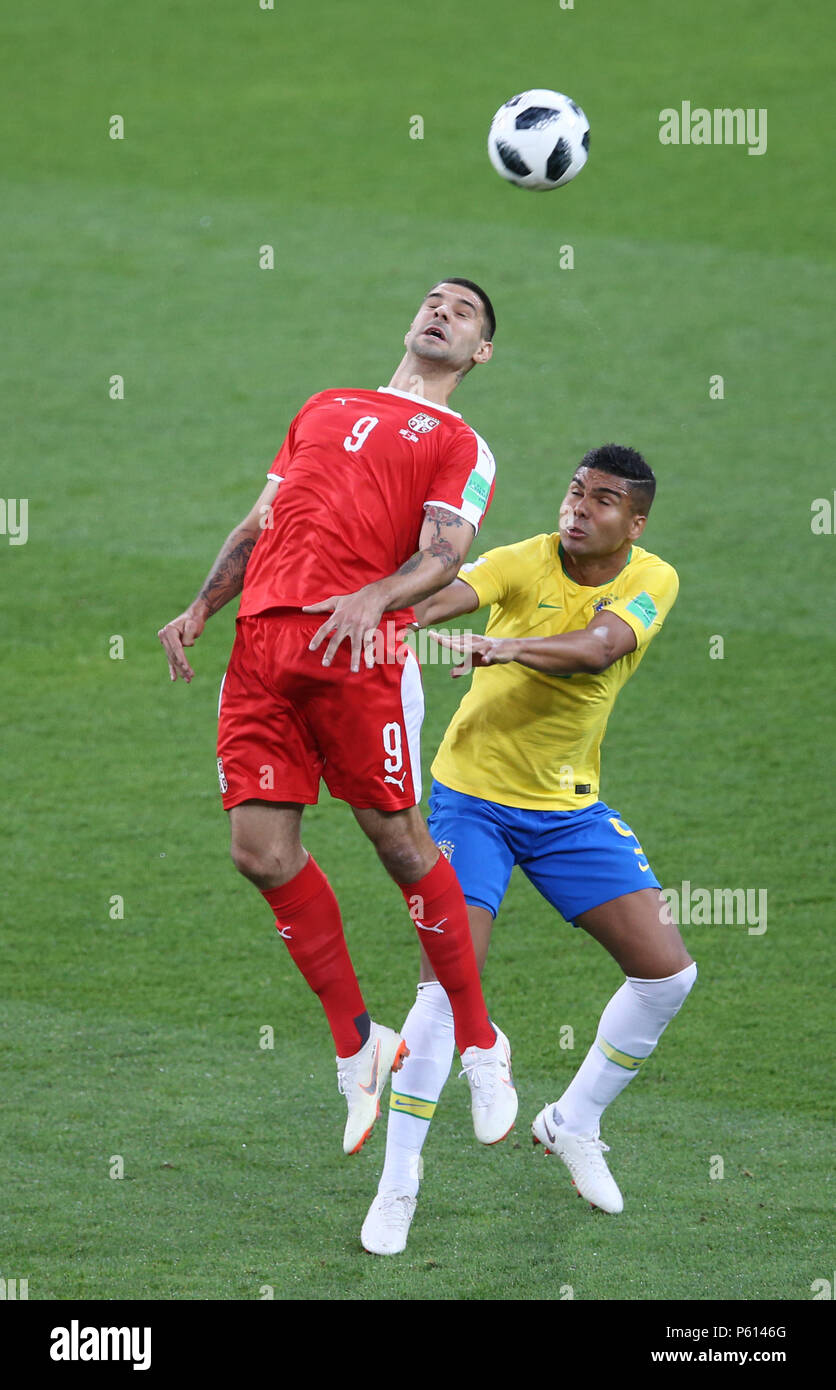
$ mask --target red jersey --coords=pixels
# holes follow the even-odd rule
[[[253,615],[274,607],[304,607],[336,594],[347,594],[393,573],[416,551],[427,505],[441,505],[478,527],[493,498],[495,460],[482,438],[453,410],[391,388],[321,391],[307,401],[292,422],[286,438],[267,477],[280,480],[270,520],[261,533],[247,565],[239,615]]]

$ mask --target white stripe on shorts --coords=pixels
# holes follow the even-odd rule
[[[424,696],[419,664],[413,652],[407,648],[401,679],[401,700],[408,745],[408,752],[416,804],[420,802],[422,794],[422,777],[420,733],[424,715]]]

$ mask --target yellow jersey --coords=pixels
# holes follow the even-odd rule
[[[485,634],[491,637],[549,636],[582,630],[604,607],[627,623],[636,635],[636,648],[599,674],[547,674],[514,662],[474,669],[471,686],[451,722],[431,768],[437,781],[459,792],[521,809],[569,811],[584,808],[598,800],[601,744],[617,694],[635,670],[678,596],[677,571],[657,556],[633,544],[623,569],[612,579],[596,587],[582,586],[569,577],[563,566],[558,533],[553,532],[491,550],[458,572],[491,610]]]

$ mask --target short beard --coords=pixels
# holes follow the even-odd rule
[[[422,351],[420,344],[416,343],[410,350],[414,356],[423,360],[435,363],[444,360],[432,353]]]

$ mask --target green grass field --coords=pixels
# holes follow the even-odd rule
[[[0,1276],[29,1279],[29,1299],[245,1300],[409,1299],[591,1300],[810,1299],[813,1280],[833,1277],[827,973],[832,966],[833,536],[812,533],[811,504],[836,489],[828,360],[833,319],[831,12],[819,5],[600,3],[412,7],[316,0],[299,12],[231,0],[44,3],[4,13],[3,306],[5,310],[3,498],[30,499],[26,545],[0,532],[3,601],[3,1122]],[[701,971],[697,987],[646,1069],[607,1115],[604,1133],[627,1208],[610,1220],[576,1200],[564,1169],[530,1148],[528,1122],[578,1065],[620,972],[594,943],[564,925],[516,875],[498,924],[485,982],[490,1005],[513,1041],[521,1107],[516,1140],[486,1152],[473,1142],[466,1083],[450,1080],[425,1151],[426,1176],[408,1253],[392,1261],[365,1256],[358,1234],[383,1161],[382,1125],[356,1161],[341,1157],[342,1112],[328,1030],[257,894],[231,867],[214,763],[216,693],[232,639],[233,609],[214,618],[194,654],[195,683],[171,687],[155,631],[193,597],[225,535],[252,505],[293,413],[317,389],[388,382],[412,314],[429,284],[450,273],[485,283],[499,315],[495,357],[451,402],[493,446],[500,472],[481,548],[552,529],[569,470],[588,447],[613,439],[642,449],[660,478],[646,543],[678,568],[682,592],[665,630],[616,707],[604,751],[602,795],[632,822],[662,882],[768,890],[768,931],[717,925],[682,929]],[[398,1026],[412,999],[418,952],[401,900],[343,806],[325,795],[306,818],[306,842],[332,878],[372,1015]],[[573,185],[546,196],[516,191],[491,172],[484,146],[491,115],[508,95],[537,84],[569,91],[592,124],[591,162]],[[659,144],[659,111],[682,104],[768,108],[768,151]],[[461,690],[437,668],[427,670],[426,767]],[[558,1047],[562,1024],[574,1027],[575,1051]],[[275,269],[257,267],[264,244],[275,247]],[[112,115],[124,117],[124,140],[108,138]],[[124,400],[109,399],[112,376],[124,377]],[[414,114],[424,117],[424,140],[409,139]],[[274,1050],[258,1046],[263,1026],[275,1029]]]

